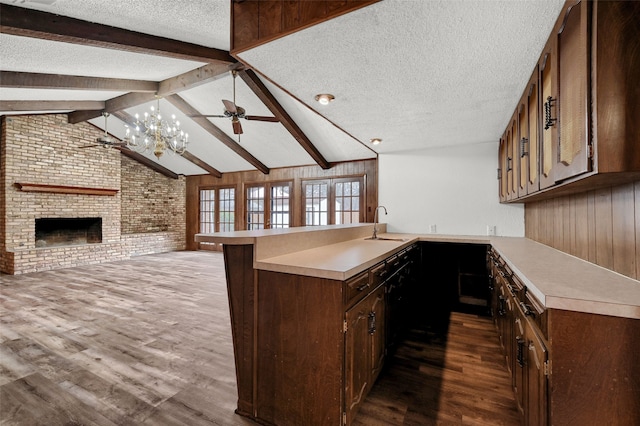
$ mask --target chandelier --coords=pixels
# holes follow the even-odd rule
[[[188,142],[188,134],[180,129],[180,122],[176,120],[175,114],[171,116],[171,121],[164,120],[160,113],[160,100],[157,96],[157,108],[151,105],[151,114],[145,112],[143,120],[140,120],[139,114],[135,114],[135,129],[132,133],[130,127],[125,125],[126,129],[124,140],[128,148],[139,153],[146,152],[152,152],[159,159],[168,148],[174,153],[181,155],[185,152]]]

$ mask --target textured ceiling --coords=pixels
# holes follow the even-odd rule
[[[561,9],[563,1],[495,1],[463,0],[427,1],[386,0],[241,54],[241,58],[281,85],[298,98],[310,104],[326,117],[364,142],[378,136],[385,141],[376,149],[381,153],[455,144],[495,142],[504,128],[532,72],[541,50]],[[312,102],[314,94],[325,92],[335,95],[337,99],[326,108]]]
[[[399,152],[455,144],[495,142],[506,125],[562,6],[563,0],[449,0],[445,1],[385,0],[240,54],[240,58],[256,70],[269,90],[327,160],[333,162],[376,157],[376,152]],[[5,3],[225,50],[229,49],[230,5],[228,0],[152,1],[56,0],[22,1],[0,0]],[[160,81],[204,65],[197,62],[0,34],[0,70]],[[240,145],[269,168],[314,164],[313,159],[279,123],[251,122],[244,120]],[[163,114],[176,113],[190,135],[189,151],[223,173],[254,168],[166,101],[160,101]],[[228,75],[178,94],[202,114],[219,114],[224,110],[220,99],[233,99],[233,78]],[[104,91],[22,89],[1,87],[0,100],[107,100],[123,93]],[[251,115],[272,115],[254,93],[238,77],[236,100]],[[179,174],[199,174],[205,171],[180,157],[164,155],[159,163]],[[337,99],[328,106],[320,106],[312,97],[323,92],[333,93]],[[109,131],[120,138],[124,135],[124,123],[110,116]],[[212,122],[237,141],[227,118],[211,118]],[[130,114],[147,111],[151,103],[125,110]],[[374,148],[367,142],[375,136],[385,141]],[[103,127],[103,118],[91,120],[96,126]]]

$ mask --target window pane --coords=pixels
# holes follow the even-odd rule
[[[219,190],[220,204],[219,220],[220,224],[219,227],[221,232],[233,231],[235,228],[235,188],[223,188]]]
[[[215,232],[215,190],[200,190],[200,224],[199,228],[201,233],[211,233]]]
[[[360,197],[360,184],[358,179],[353,181],[343,182],[336,183],[335,212],[335,224],[358,223],[359,221]],[[343,188],[340,194],[337,189],[339,186]]]
[[[305,204],[305,225],[328,225],[328,200],[327,196],[328,192],[328,183],[305,183],[306,188],[305,191],[306,197]]]
[[[264,216],[265,218],[264,205],[264,197],[265,191],[263,186],[258,187],[253,187],[247,188],[247,194],[246,198],[247,206],[247,214],[246,221],[248,230],[261,229],[265,229]]]
[[[272,186],[271,193],[270,207],[271,211],[270,228],[289,228],[290,188],[290,186],[288,185]]]

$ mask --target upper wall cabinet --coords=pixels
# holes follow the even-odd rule
[[[524,202],[559,196],[640,179],[640,83],[640,25],[640,1],[599,1],[569,0],[565,5],[547,42],[519,103],[501,141],[499,176],[509,181],[500,183],[500,201]],[[511,159],[505,158],[503,142]],[[506,172],[511,164],[514,171]],[[501,192],[507,187],[506,196]]]

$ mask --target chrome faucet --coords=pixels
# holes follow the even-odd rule
[[[386,216],[387,214],[387,210],[385,206],[379,205],[381,206],[376,207],[374,215],[374,221],[373,234],[371,239],[377,239],[377,231],[378,215],[378,211],[380,208],[384,209],[384,212]]]

